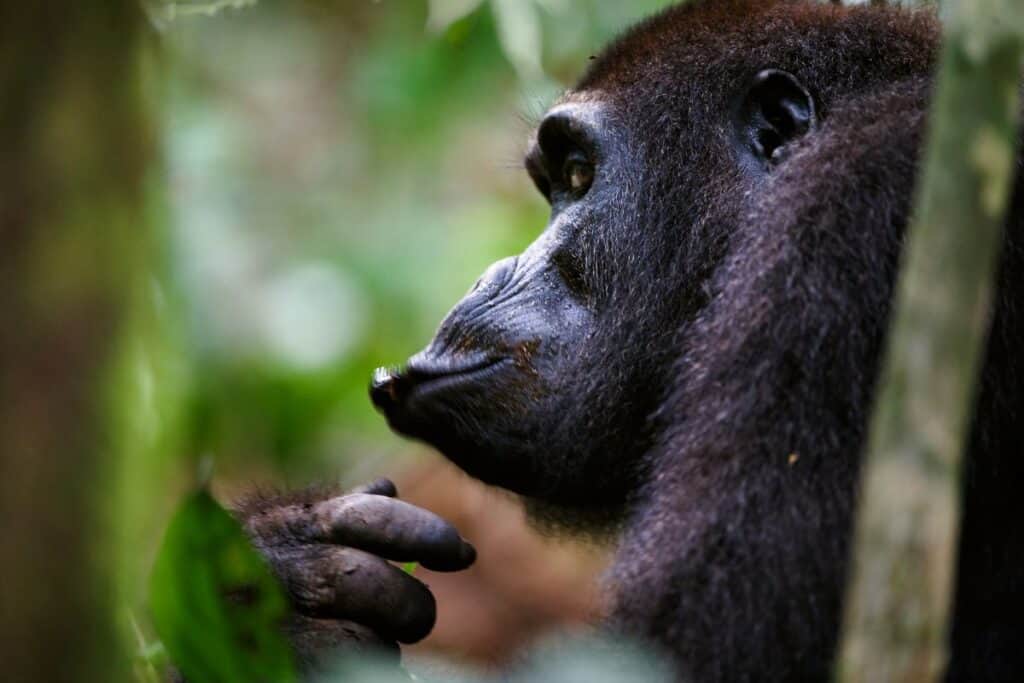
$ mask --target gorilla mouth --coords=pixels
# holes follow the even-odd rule
[[[502,367],[513,360],[508,357],[482,356],[465,362],[457,363],[448,358],[424,360],[414,357],[404,369],[396,371],[388,368],[378,368],[374,372],[369,395],[376,407],[390,417],[395,410],[438,392],[485,380],[500,371]]]

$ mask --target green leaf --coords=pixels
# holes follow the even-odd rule
[[[199,491],[187,498],[171,521],[154,567],[151,582],[151,603],[155,627],[172,660],[190,683],[290,683],[297,680],[291,651],[281,632],[281,623],[288,611],[286,598],[263,560],[252,547],[238,522],[205,491]]]
[[[441,33],[458,21],[477,9],[482,0],[429,0],[429,10],[427,28],[434,33]]]
[[[541,63],[541,23],[533,3],[526,0],[491,0],[491,6],[496,19],[499,41],[508,59],[513,65],[521,78],[531,82],[543,78],[543,69]]]

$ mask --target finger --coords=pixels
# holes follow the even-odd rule
[[[334,663],[338,654],[373,655],[397,662],[400,657],[400,651],[397,643],[384,638],[365,625],[346,620],[332,619],[320,619],[294,614],[287,619],[285,631],[293,647],[299,664],[303,671],[307,672],[324,670]]]
[[[312,513],[316,522],[314,526],[324,534],[324,539],[342,545],[356,547],[391,560],[403,562],[416,561],[428,569],[439,571],[454,571],[466,568],[475,561],[476,552],[472,545],[462,539],[455,528],[436,514],[397,499],[364,494],[353,494],[323,501],[314,506]]]
[[[315,496],[308,494],[279,500],[257,497],[251,499],[259,503],[257,507],[244,502],[239,512],[243,518],[246,530],[257,540],[266,539],[271,543],[285,535],[293,537],[299,541],[326,540],[325,534],[317,528],[317,518],[311,511],[314,507],[314,501],[333,501],[333,497],[326,495]],[[397,496],[397,489],[393,482],[386,478],[380,478],[374,481],[358,486],[345,496],[375,496],[389,498]]]
[[[349,494],[366,494],[379,495],[393,498],[397,496],[397,489],[395,485],[390,479],[382,477],[374,481],[356,487],[349,492]]]
[[[345,619],[365,625],[382,636],[404,643],[416,642],[428,635],[436,620],[436,603],[434,597],[423,583],[381,558],[356,549],[328,546],[303,546],[286,562],[279,563],[276,568],[298,612],[311,617]]]

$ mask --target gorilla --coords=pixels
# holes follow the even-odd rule
[[[377,371],[370,395],[395,431],[431,444],[475,478],[520,493],[541,520],[618,531],[618,553],[607,579],[611,605],[605,629],[641,639],[669,654],[682,681],[827,680],[836,653],[858,472],[910,206],[940,39],[939,21],[928,11],[779,0],[697,0],[656,15],[625,33],[592,62],[582,79],[545,114],[530,141],[524,167],[551,207],[550,224],[522,254],[494,263],[442,322],[434,339],[399,371]],[[337,643],[389,648],[424,637],[433,625],[435,605],[428,588],[387,561],[417,561],[432,569],[457,570],[470,565],[476,552],[446,521],[397,499],[392,485],[385,480],[348,495],[304,493],[246,501],[239,510],[246,528],[285,585],[296,609],[291,632],[305,662]],[[1024,680],[1024,496],[1016,490],[1024,481],[1024,197],[1018,185],[1011,208],[963,479],[963,518],[950,645],[949,680]]]

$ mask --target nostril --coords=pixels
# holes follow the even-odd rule
[[[401,376],[397,371],[386,368],[377,368],[374,372],[370,387],[370,398],[379,410],[386,413],[398,403],[404,387],[404,383]]]

